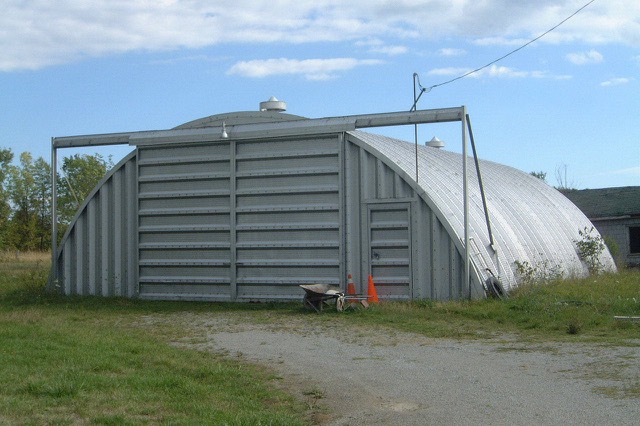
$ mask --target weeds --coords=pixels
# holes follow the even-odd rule
[[[563,275],[561,266],[553,263],[546,259],[531,264],[527,261],[520,261],[516,260],[514,263],[519,285],[529,286],[530,285],[548,283],[552,281],[562,279]]]
[[[565,278],[565,274],[562,269],[561,265],[554,263],[540,254],[542,260],[530,262],[517,260],[514,262],[515,272],[519,285],[545,284]],[[578,255],[587,267],[590,274],[595,275],[602,273],[605,267],[601,262],[600,257],[606,246],[602,237],[596,233],[594,226],[590,229],[586,227],[578,231],[580,239],[574,241]]]
[[[582,328],[582,326],[580,322],[575,320],[570,320],[567,326],[567,333],[571,335],[575,335],[579,334]]]
[[[580,240],[574,240],[578,251],[578,254],[582,261],[586,264],[590,274],[598,274],[602,272],[604,267],[601,262],[600,257],[606,246],[602,237],[598,235],[593,226],[589,229],[588,227],[578,231],[580,236]]]

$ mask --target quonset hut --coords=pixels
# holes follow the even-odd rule
[[[536,178],[512,168],[487,161],[472,162],[466,154],[466,107],[318,119],[309,119],[282,113],[282,103],[272,98],[261,111],[224,114],[198,119],[170,130],[66,137],[52,139],[52,165],[60,148],[128,143],[135,149],[114,167],[84,202],[55,251],[49,289],[67,294],[131,297],[144,299],[241,301],[301,299],[303,292],[299,284],[327,283],[345,288],[347,274],[352,274],[359,293],[367,293],[367,275],[372,275],[381,299],[448,299],[485,297],[485,282],[493,273],[506,291],[517,285],[516,263],[550,266],[566,275],[583,275],[587,272],[576,251],[577,232],[592,225],[582,212],[555,189]],[[462,122],[463,155],[361,131],[357,128],[442,122]],[[607,251],[600,258],[607,271],[616,267]]]

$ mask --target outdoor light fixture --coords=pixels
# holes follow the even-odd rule
[[[223,120],[222,126],[222,130],[221,137],[224,139],[228,138],[228,134],[226,130],[226,125],[224,121]]]

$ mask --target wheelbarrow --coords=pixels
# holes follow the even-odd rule
[[[308,284],[299,286],[304,289],[305,293],[303,300],[304,307],[312,309],[319,313],[323,310],[323,306],[335,303],[339,311],[341,311],[344,305],[344,292],[339,287],[326,284]]]

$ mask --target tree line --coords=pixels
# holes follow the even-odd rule
[[[28,152],[22,152],[17,159],[10,148],[0,148],[0,250],[39,251],[48,250],[51,246],[52,212],[52,198],[51,165],[41,157],[36,159]],[[106,159],[100,155],[75,154],[69,157],[64,157],[60,168],[57,173],[57,189],[58,237],[60,239],[83,201],[106,173],[113,165],[111,158]]]

